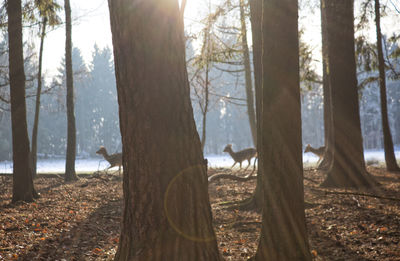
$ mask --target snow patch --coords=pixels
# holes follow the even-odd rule
[[[75,168],[77,172],[92,172],[105,169],[109,166],[108,162],[103,159],[95,158],[89,158],[87,159],[77,159],[75,164]],[[39,173],[64,172],[65,168],[65,159],[39,159],[37,163],[37,170]],[[222,167],[228,167],[232,166],[234,162],[232,158],[228,155],[206,155],[205,157],[208,161],[208,166],[213,168]],[[366,150],[364,153],[365,160],[376,160],[380,162],[384,162],[384,150]],[[12,173],[12,161],[0,161],[0,173]],[[318,157],[311,153],[304,153],[303,156],[303,163],[315,163],[318,161]],[[395,153],[397,159],[400,159],[400,150],[396,150]],[[242,167],[247,167],[247,161],[242,162]],[[254,158],[251,162],[251,168],[254,163]]]

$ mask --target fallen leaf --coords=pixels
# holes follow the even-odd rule
[[[315,258],[316,256],[317,258],[318,254],[316,250],[312,250],[311,253]]]

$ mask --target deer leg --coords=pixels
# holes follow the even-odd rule
[[[233,162],[235,163],[230,167],[233,168],[236,164],[238,162]]]
[[[323,158],[321,156],[317,162],[317,166],[319,166],[319,164]]]
[[[250,166],[250,162],[248,166],[247,164],[247,167],[243,170],[248,170],[246,169]]]
[[[251,159],[248,159],[248,166],[244,169],[247,170],[248,168],[251,164]]]
[[[254,159],[254,164],[252,172],[248,175],[250,176],[254,174],[252,173],[254,173],[256,169],[256,164],[258,159],[256,156]]]

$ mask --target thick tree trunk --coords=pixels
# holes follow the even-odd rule
[[[377,44],[378,58],[379,74],[380,96],[381,108],[382,126],[384,141],[384,146],[385,158],[386,166],[388,171],[400,171],[400,169],[396,161],[394,150],[392,137],[389,124],[387,103],[386,82],[385,65],[383,53],[382,40],[381,28],[380,23],[380,4],[379,0],[375,0],[375,20],[376,24]]]
[[[331,96],[331,92],[329,84],[328,71],[328,49],[326,25],[325,4],[325,0],[320,0],[321,20],[322,43],[323,81],[323,91],[324,99],[323,97],[324,105],[324,128],[325,150],[325,154],[323,159],[317,168],[324,170],[328,170],[331,166],[333,153],[332,152],[333,135],[332,126],[332,111]]]
[[[262,142],[263,146],[264,172],[263,186],[264,196],[264,202],[261,237],[256,256],[256,260],[311,260],[308,243],[304,209],[301,119],[299,72],[298,6],[297,0],[263,0],[263,20],[262,24],[263,40],[263,130]]]
[[[67,113],[67,143],[66,158],[65,181],[72,181],[77,180],[77,176],[75,170],[76,146],[76,131],[74,107],[74,95],[73,82],[72,59],[72,44],[71,39],[72,35],[71,16],[70,0],[65,0],[66,31],[66,50],[65,54],[66,72],[66,79],[67,93],[66,97]]]
[[[23,53],[22,26],[21,0],[8,1],[7,7],[8,19],[9,60],[9,73],[10,85],[11,107],[12,138],[13,150],[13,193],[12,202],[23,201],[32,202],[35,194],[32,177],[32,171],[30,165],[30,157],[29,140],[27,127],[26,114],[25,87],[25,79]]]
[[[257,146],[258,159],[257,180],[256,187],[251,197],[247,200],[242,203],[242,209],[262,209],[263,204],[262,179],[263,175],[262,172],[263,168],[262,145],[262,73],[262,65],[261,61],[262,55],[262,33],[261,29],[262,9],[262,0],[250,0],[250,18],[252,31],[253,53],[254,82],[256,96],[257,137],[258,137],[256,146]]]
[[[208,194],[207,175],[199,137],[196,130],[190,99],[184,52],[183,25],[179,15],[179,9],[177,0],[110,0],[109,4],[114,51],[123,153],[124,179],[123,183],[124,199],[124,211],[120,241],[115,260],[221,260],[212,225],[212,217]]]
[[[32,169],[33,177],[35,177],[37,173],[37,143],[38,129],[39,121],[40,107],[40,103],[42,83],[42,66],[43,48],[46,31],[47,18],[43,18],[42,21],[42,26],[41,39],[39,53],[39,58],[38,79],[36,97],[35,111],[33,127],[32,132],[32,146],[31,151]]]
[[[247,107],[247,111],[249,119],[250,128],[254,145],[257,146],[257,134],[256,115],[254,107],[254,96],[252,80],[251,73],[250,58],[250,54],[247,42],[247,31],[245,18],[244,5],[244,0],[240,0],[240,10],[241,30],[241,34],[243,53],[243,57],[245,76],[245,85],[246,93]]]
[[[322,184],[323,186],[346,187],[362,187],[372,185],[371,176],[366,172],[363,151],[360,121],[357,85],[355,56],[354,43],[354,26],[353,1],[345,0],[325,0],[327,40],[328,44],[328,70],[329,84],[331,89],[333,140],[333,155],[331,168],[329,169],[327,178]]]

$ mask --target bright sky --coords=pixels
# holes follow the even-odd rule
[[[112,45],[108,6],[107,0],[71,0],[72,16],[73,21],[72,34],[72,39],[73,45],[81,50],[84,59],[88,64],[91,60],[93,48],[95,43],[101,48],[107,46],[111,47]],[[57,73],[57,67],[59,67],[61,60],[64,55],[65,37],[65,27],[61,26],[57,29],[48,33],[45,43],[44,52],[44,67],[47,80]],[[300,14],[300,18],[299,23],[305,30],[304,40],[313,48],[316,55],[315,59],[320,60],[320,32],[319,9],[312,13]],[[198,20],[204,16],[205,10],[210,0],[187,0],[187,4],[185,12],[185,22],[186,30],[198,30],[199,26]],[[393,28],[398,27],[397,21],[383,21],[383,32],[393,31]],[[39,47],[39,40],[36,36],[36,46]],[[251,47],[251,35],[249,34],[249,44]],[[64,14],[62,11],[60,15],[64,21]],[[210,1],[215,3],[219,1]]]
[[[88,0],[84,1],[80,0],[71,0],[72,20],[73,20],[72,33],[72,40],[74,47],[78,47],[81,51],[84,59],[87,64],[91,61],[94,44],[96,44],[101,48],[108,46],[112,47],[112,42],[109,17],[108,3],[107,0]],[[49,32],[45,40],[44,53],[44,67],[47,80],[50,80],[53,75],[57,74],[57,68],[59,67],[61,60],[65,53],[65,26],[61,26],[54,31]],[[199,14],[199,4],[204,0],[188,0],[185,15],[187,17],[197,17]],[[60,12],[60,16],[64,21],[64,12]],[[39,40],[36,36],[36,46],[39,47]],[[194,22],[192,21],[188,21],[187,24]],[[62,4],[64,1],[58,1]]]
[[[107,0],[88,0],[84,1],[80,0],[71,0],[72,18],[73,22],[72,29],[72,40],[74,47],[78,47],[81,51],[84,58],[87,63],[91,61],[93,49],[95,43],[101,48],[107,46],[111,47],[112,45],[110,26],[108,7]],[[46,77],[50,77],[57,73],[57,68],[59,67],[61,60],[65,53],[65,27],[62,26],[53,31],[49,32],[45,40],[44,53],[44,65]],[[64,21],[64,15],[63,11],[60,15]],[[36,43],[37,48],[39,45],[39,38]]]

